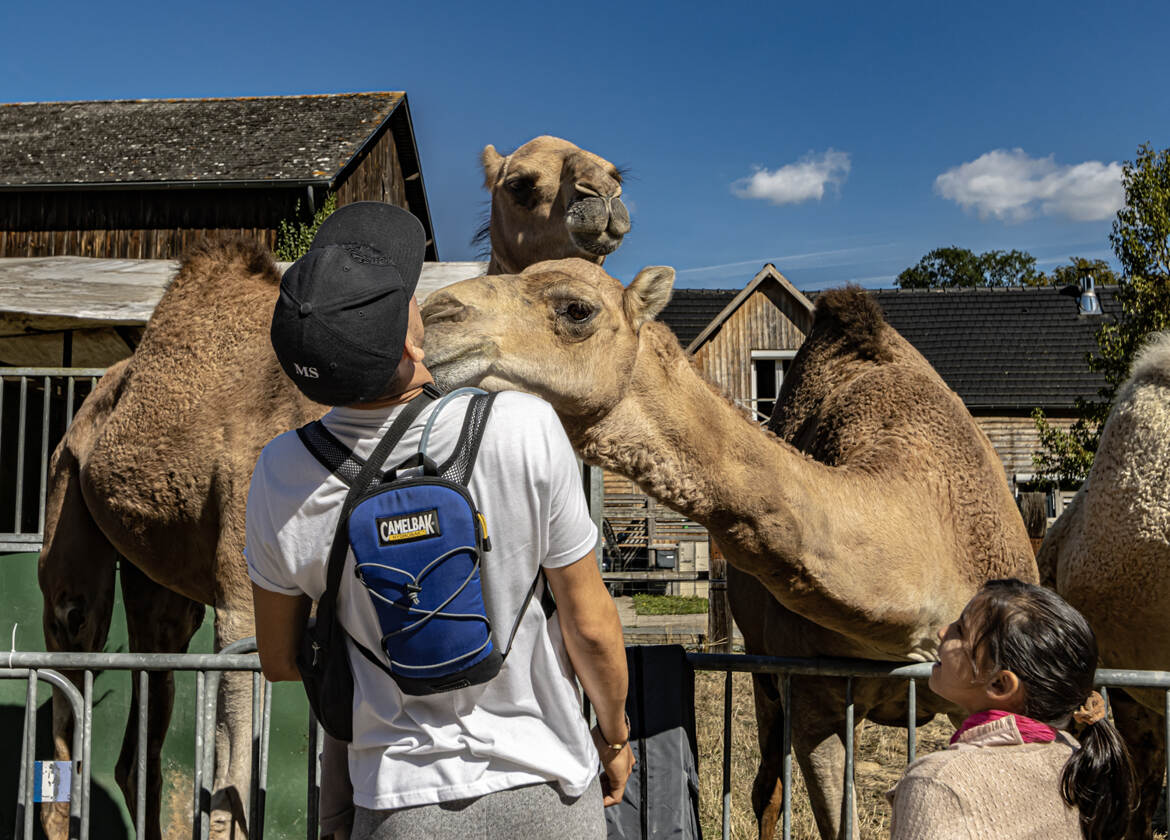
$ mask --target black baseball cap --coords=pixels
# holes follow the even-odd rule
[[[380,398],[393,377],[402,355],[408,327],[409,307],[422,267],[426,239],[423,226],[410,212],[383,202],[357,202],[340,207],[322,223],[312,241],[310,250],[289,267],[282,279],[270,331],[272,345],[284,371],[308,398],[327,405],[344,405]]]

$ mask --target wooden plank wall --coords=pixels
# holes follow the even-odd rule
[[[717,384],[726,396],[747,407],[751,395],[751,350],[797,350],[805,338],[805,333],[794,320],[800,313],[785,313],[784,296],[772,293],[766,284],[760,286],[701,348],[694,354],[696,361],[707,377]]]
[[[0,194],[0,257],[35,257],[65,255],[127,259],[176,259],[195,241],[213,233],[237,233],[274,247],[278,221],[293,218],[297,200],[305,201],[304,189],[137,190],[22,192]]]
[[[1010,483],[1013,474],[1030,474],[1035,472],[1031,454],[1040,448],[1039,436],[1032,420],[1029,416],[975,416],[976,422],[988,437],[1004,466],[1005,473]],[[1052,425],[1065,430],[1072,424],[1072,418],[1050,417],[1049,421]]]
[[[355,169],[337,188],[338,206],[358,201],[370,200],[387,202],[403,208],[408,209],[404,178],[392,132],[386,129],[357,165]]]

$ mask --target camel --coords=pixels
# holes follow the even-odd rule
[[[492,145],[486,146],[481,155],[485,187],[492,195],[489,223],[478,236],[490,235],[491,255],[487,274],[512,274],[542,260],[579,257],[599,265],[617,248],[630,228],[630,216],[620,197],[622,190],[622,173],[617,167],[595,154],[554,137],[540,135],[507,156],[501,156]]]
[[[734,568],[733,609],[750,652],[777,655],[818,655],[923,661],[935,658],[938,629],[953,620],[983,580],[1000,577],[1038,579],[1032,550],[996,454],[959,399],[912,346],[886,324],[875,304],[859,289],[829,291],[818,298],[814,325],[784,385],[774,435],[753,423],[698,373],[667,326],[652,320],[669,299],[675,272],[665,267],[645,268],[626,288],[601,268],[578,259],[534,264],[518,275],[469,279],[431,294],[423,309],[427,366],[441,385],[523,390],[550,401],[583,460],[621,474],[673,509],[709,528]],[[781,709],[775,678],[761,676],[755,683],[763,758],[753,794],[763,837],[771,837],[778,817],[782,714],[794,715],[793,747],[810,789],[822,837],[842,834],[844,690],[841,679],[794,679],[791,709]],[[905,726],[905,685],[858,680],[854,689],[857,717]],[[919,698],[919,715],[956,711],[925,691]]]
[[[266,250],[253,241],[235,240],[196,246],[181,263],[178,274],[156,308],[134,356],[110,368],[81,408],[50,463],[44,541],[38,564],[46,645],[51,651],[97,651],[103,648],[110,624],[117,557],[123,556],[121,580],[131,651],[183,652],[202,621],[206,605],[215,608],[215,649],[254,634],[250,583],[243,558],[245,502],[252,469],[262,446],[274,436],[321,416],[327,408],[306,400],[281,371],[269,344],[269,322],[278,291],[279,271]],[[579,253],[597,262],[619,244],[629,224],[612,164],[561,139],[540,137],[503,159],[489,145],[484,151],[485,176],[493,194],[492,257],[523,268],[529,259]],[[250,682],[245,675],[227,674],[221,682],[211,836],[225,836],[245,827],[250,757]],[[153,840],[160,837],[161,750],[173,704],[173,679],[169,672],[150,672],[146,834]],[[139,780],[136,775],[137,722],[132,711],[115,774],[132,811]],[[58,760],[69,760],[71,724],[67,704],[54,695],[54,747]],[[69,814],[61,805],[46,805],[41,817],[49,838],[66,837]],[[512,183],[518,172],[534,186],[522,199]]]
[[[1154,335],[1135,359],[1129,379],[1119,388],[1088,477],[1068,507],[1047,533],[1037,559],[1043,583],[1051,587],[1086,616],[1097,635],[1102,667],[1166,671],[1170,658],[1170,460],[1170,336],[1169,332]],[[1128,838],[1152,838],[1152,818],[1160,796],[1164,771],[1165,696],[1161,690],[1111,689],[1110,699],[1115,721],[1135,760],[1142,801],[1130,824]]]

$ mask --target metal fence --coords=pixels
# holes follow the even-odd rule
[[[246,639],[225,648],[220,654],[145,654],[12,652],[8,657],[8,668],[0,668],[0,679],[24,679],[28,682],[22,739],[15,838],[32,839],[37,793],[35,770],[46,763],[35,761],[35,715],[38,680],[61,690],[71,706],[74,722],[69,788],[70,837],[85,840],[90,836],[90,780],[92,764],[93,677],[96,670],[133,670],[139,682],[137,772],[144,781],[147,762],[148,671],[175,670],[196,672],[196,716],[193,777],[192,838],[208,838],[214,766],[216,702],[220,677],[227,671],[248,671],[253,673],[251,784],[249,803],[249,838],[263,839],[269,756],[270,685],[261,677],[258,657],[244,651],[254,651],[254,639]],[[698,670],[725,671],[722,784],[722,837],[730,837],[733,672],[779,674],[784,705],[790,709],[792,680],[803,676],[838,677],[846,680],[844,796],[843,824],[846,838],[852,838],[854,777],[854,709],[852,700],[853,680],[870,678],[906,680],[908,696],[907,762],[916,758],[916,680],[929,678],[931,663],[906,664],[837,659],[792,659],[736,654],[688,654],[688,660]],[[1170,747],[1170,672],[1100,669],[1096,676],[1099,686],[1152,688],[1165,692],[1167,742]],[[318,838],[319,765],[322,740],[320,727],[310,718],[308,755],[309,771],[306,809],[309,840]],[[785,715],[783,734],[782,781],[782,837],[791,840],[792,718]],[[138,782],[134,816],[136,837],[146,836],[146,784]],[[83,671],[83,691],[62,675],[61,671]]]
[[[780,658],[737,654],[711,654],[691,653],[687,658],[697,670],[726,671],[724,694],[723,765],[722,791],[723,795],[722,836],[725,840],[730,836],[731,776],[731,714],[733,691],[732,674],[738,672],[775,674],[781,677],[783,707],[791,708],[792,678],[802,676],[839,677],[846,679],[846,707],[843,731],[845,751],[843,828],[846,840],[852,840],[854,812],[854,725],[853,680],[860,678],[894,679],[907,681],[907,764],[916,758],[916,680],[928,680],[933,663],[887,663],[864,660]],[[1108,687],[1157,689],[1164,691],[1165,731],[1167,774],[1170,779],[1170,672],[1105,669],[1098,669],[1094,679],[1108,702]],[[787,840],[791,838],[791,824],[792,718],[785,714],[782,741],[782,837]]]
[[[0,551],[32,551],[40,548],[44,526],[46,479],[51,452],[66,431],[83,399],[90,394],[105,370],[74,368],[2,368],[0,372]]]
[[[69,790],[70,837],[85,840],[90,836],[90,796],[92,765],[93,684],[95,671],[116,670],[133,671],[138,682],[137,800],[134,804],[135,836],[146,837],[147,715],[150,671],[194,671],[196,675],[196,714],[193,772],[192,837],[201,840],[208,838],[215,762],[215,722],[220,675],[230,671],[252,671],[251,786],[249,801],[249,837],[262,840],[267,782],[269,729],[272,692],[261,674],[254,639],[249,638],[228,646],[219,654],[50,653],[14,652],[6,656],[8,668],[0,668],[0,679],[27,679],[27,686],[14,838],[31,839],[37,801],[56,801],[51,794],[38,796],[34,771],[59,772]],[[71,762],[67,768],[48,767],[52,762],[37,762],[34,755],[35,737],[36,683],[43,680],[66,694],[74,720]],[[310,800],[315,802],[317,750],[310,750]],[[61,671],[81,671],[83,688],[81,692]],[[312,822],[309,838],[317,836]]]

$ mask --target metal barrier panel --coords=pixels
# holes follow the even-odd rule
[[[65,433],[82,401],[91,393],[105,369],[93,368],[1,368],[0,373],[0,551],[27,551],[39,549],[42,541],[45,513],[46,481],[51,453]]]
[[[74,719],[69,837],[86,840],[90,832],[90,785],[94,671],[123,670],[137,672],[139,695],[137,769],[144,780],[147,766],[146,730],[150,671],[192,671],[196,673],[196,708],[193,821],[192,837],[208,837],[215,758],[215,729],[218,686],[222,674],[229,671],[251,672],[253,693],[251,729],[251,783],[248,822],[251,837],[263,840],[267,783],[271,685],[262,678],[253,638],[230,645],[218,654],[48,653],[12,652],[6,668],[0,668],[0,679],[24,679],[28,682],[19,776],[16,838],[31,838],[34,824],[34,796],[36,683],[42,680],[64,693]],[[784,707],[791,708],[792,681],[803,676],[836,677],[846,679],[845,746],[845,837],[852,838],[854,754],[852,685],[854,679],[869,678],[905,680],[908,686],[907,751],[909,762],[915,759],[916,693],[915,680],[929,678],[932,663],[888,663],[859,660],[773,658],[747,655],[693,653],[687,657],[695,669],[726,672],[724,691],[722,837],[729,838],[731,809],[732,673],[737,672],[780,675]],[[1099,669],[1095,681],[1107,691],[1107,686],[1152,688],[1165,691],[1166,739],[1170,748],[1170,672]],[[322,732],[310,715],[309,735],[307,807],[309,840],[318,837],[319,766]],[[782,837],[791,838],[791,716],[785,714],[782,744]],[[145,837],[145,784],[138,784],[134,813],[136,835]],[[82,671],[83,692],[60,672]]]
[[[16,838],[27,840],[33,837],[34,799],[36,680],[45,681],[63,692],[70,704],[74,723],[72,748],[69,837],[85,840],[89,837],[92,760],[93,672],[122,670],[135,672],[138,690],[136,767],[139,781],[147,778],[147,711],[149,707],[149,671],[195,671],[197,680],[193,820],[192,837],[207,838],[210,827],[211,797],[214,772],[217,692],[220,675],[228,671],[252,672],[253,697],[251,728],[252,754],[248,836],[262,840],[266,797],[271,686],[262,676],[253,638],[229,645],[219,654],[53,653],[13,652],[6,657],[9,668],[0,668],[0,679],[27,679],[29,683],[25,708],[25,724],[20,762]],[[132,811],[136,837],[146,837],[146,784],[140,781]],[[61,671],[80,672],[84,688],[82,693]]]
[[[731,697],[733,672],[777,675],[782,677],[782,696],[785,709],[791,709],[791,683],[793,678],[803,676],[838,677],[846,680],[845,741],[846,757],[843,782],[845,795],[843,828],[846,840],[853,840],[854,747],[853,738],[854,709],[852,688],[854,678],[869,678],[906,680],[908,687],[907,749],[908,763],[916,758],[916,680],[929,679],[934,662],[917,663],[879,662],[866,660],[781,658],[742,654],[713,654],[693,653],[688,655],[688,660],[696,670],[721,671],[728,673],[725,684],[723,762],[724,790],[722,836],[725,840],[730,837]],[[1165,693],[1165,720],[1164,743],[1166,750],[1165,782],[1170,782],[1170,672],[1109,669],[1097,669],[1094,682],[1107,695],[1108,686],[1160,689]],[[781,827],[783,840],[791,840],[791,716],[785,713],[783,726],[782,803]]]

